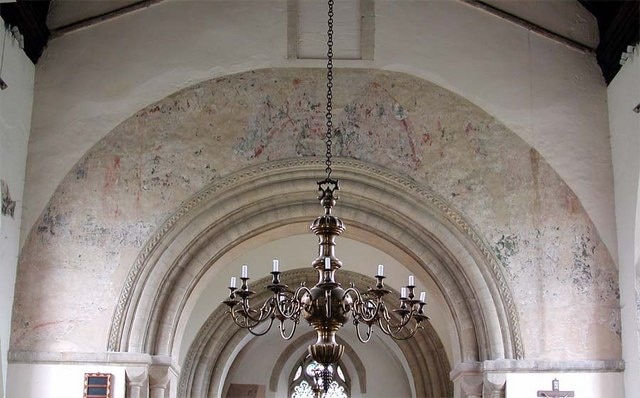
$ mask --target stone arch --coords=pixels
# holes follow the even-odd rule
[[[210,316],[198,333],[190,348],[181,372],[178,390],[178,397],[203,396],[226,396],[227,386],[224,381],[230,361],[250,335],[247,331],[239,329],[225,313],[227,307],[219,306]],[[425,332],[416,334],[410,341],[395,341],[408,364],[406,372],[417,397],[432,396],[453,396],[453,386],[449,379],[451,368],[441,341],[429,322],[425,327]],[[274,391],[286,360],[301,347],[315,340],[315,333],[307,333],[294,340],[280,356],[273,369],[270,380],[270,389]],[[292,286],[303,282],[313,282],[317,277],[315,271],[309,268],[283,272],[282,279]],[[356,376],[359,382],[361,393],[366,393],[366,377],[364,365],[353,348],[347,342],[340,342],[346,345],[345,357],[356,362]],[[363,289],[376,283],[373,279],[356,273],[341,270],[343,277]],[[270,283],[269,278],[264,278],[253,285],[259,293],[256,297],[257,301],[265,300],[269,294],[265,287]]]
[[[315,199],[309,192],[322,166],[318,160],[303,158],[271,162],[242,170],[214,183],[185,202],[146,243],[130,271],[120,295],[110,329],[108,349],[112,351],[140,352],[155,355],[171,355],[180,315],[187,299],[207,269],[223,254],[239,243],[268,230],[311,220],[318,213]],[[461,362],[522,358],[523,352],[517,314],[509,288],[492,251],[461,214],[428,189],[385,169],[355,160],[338,159],[334,168],[342,183],[341,217],[351,226],[368,232],[400,248],[414,258],[436,282],[446,298],[458,331]]]

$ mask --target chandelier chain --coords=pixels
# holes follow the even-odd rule
[[[332,106],[333,92],[332,94],[333,82],[333,19],[334,13],[333,8],[334,4],[334,0],[328,0],[328,19],[327,23],[328,27],[327,34],[327,87],[326,122],[326,128],[327,128],[325,141],[326,145],[326,166],[327,180],[330,180],[332,169],[332,139],[333,135]]]

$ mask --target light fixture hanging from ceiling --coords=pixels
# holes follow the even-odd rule
[[[293,335],[302,316],[317,332],[317,341],[308,347],[308,351],[313,360],[322,365],[325,370],[318,378],[317,384],[325,390],[328,386],[332,376],[328,370],[330,366],[337,363],[345,348],[336,342],[336,333],[352,316],[358,338],[363,344],[371,338],[375,324],[385,334],[400,340],[411,338],[422,327],[422,322],[428,319],[424,312],[426,293],[422,291],[418,300],[415,295],[415,281],[413,276],[409,276],[408,285],[401,289],[398,309],[388,310],[383,298],[392,292],[384,286],[384,265],[378,265],[375,287],[361,293],[354,285],[344,290],[336,280],[336,274],[343,264],[335,255],[335,240],[345,229],[344,223],[331,212],[337,201],[338,179],[331,179],[332,167],[332,140],[333,132],[332,109],[333,69],[333,0],[328,0],[327,58],[326,153],[326,178],[318,183],[319,199],[325,213],[315,219],[310,228],[319,239],[319,256],[310,264],[318,273],[319,280],[311,289],[303,285],[293,291],[280,281],[279,260],[273,260],[272,283],[266,287],[273,293],[263,304],[252,307],[249,300],[256,293],[248,288],[248,266],[242,265],[239,289],[235,277],[231,278],[229,297],[223,303],[229,306],[229,313],[236,324],[257,336],[263,335],[269,331],[277,319],[282,338],[289,340]]]

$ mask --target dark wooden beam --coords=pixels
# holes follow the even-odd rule
[[[611,82],[621,67],[620,60],[622,53],[626,51],[627,46],[634,45],[640,41],[640,0],[578,0],[597,18],[600,36],[600,42],[596,50],[597,58],[607,85]]]
[[[45,47],[49,38],[50,34],[49,30],[46,25],[46,20],[50,2],[49,0],[23,0],[12,3],[0,3],[0,15],[7,25],[13,27],[17,27],[24,38],[24,50],[26,54],[34,64],[37,62]]]

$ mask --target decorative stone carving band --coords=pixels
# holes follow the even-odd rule
[[[518,315],[508,283],[498,262],[489,246],[460,212],[454,209],[442,198],[416,182],[374,165],[354,160],[336,159],[335,170],[348,179],[359,179],[378,190],[395,191],[428,208],[432,215],[457,231],[458,235],[467,249],[479,253],[484,264],[478,264],[489,287],[495,284],[497,292],[491,293],[493,302],[497,307],[498,320],[504,333],[505,355],[510,358],[520,359],[524,357],[524,351],[520,334]],[[140,252],[129,272],[119,297],[114,313],[107,347],[108,351],[119,351],[127,348],[122,344],[128,318],[131,320],[145,282],[140,279],[143,273],[148,273],[154,265],[154,258],[160,255],[159,251],[176,224],[183,219],[188,219],[194,210],[205,203],[210,202],[227,190],[235,189],[249,183],[283,173],[299,173],[311,175],[321,169],[322,163],[316,159],[300,158],[267,163],[245,169],[221,179],[195,195],[181,206],[152,236]],[[503,308],[506,318],[502,319],[500,308]]]

